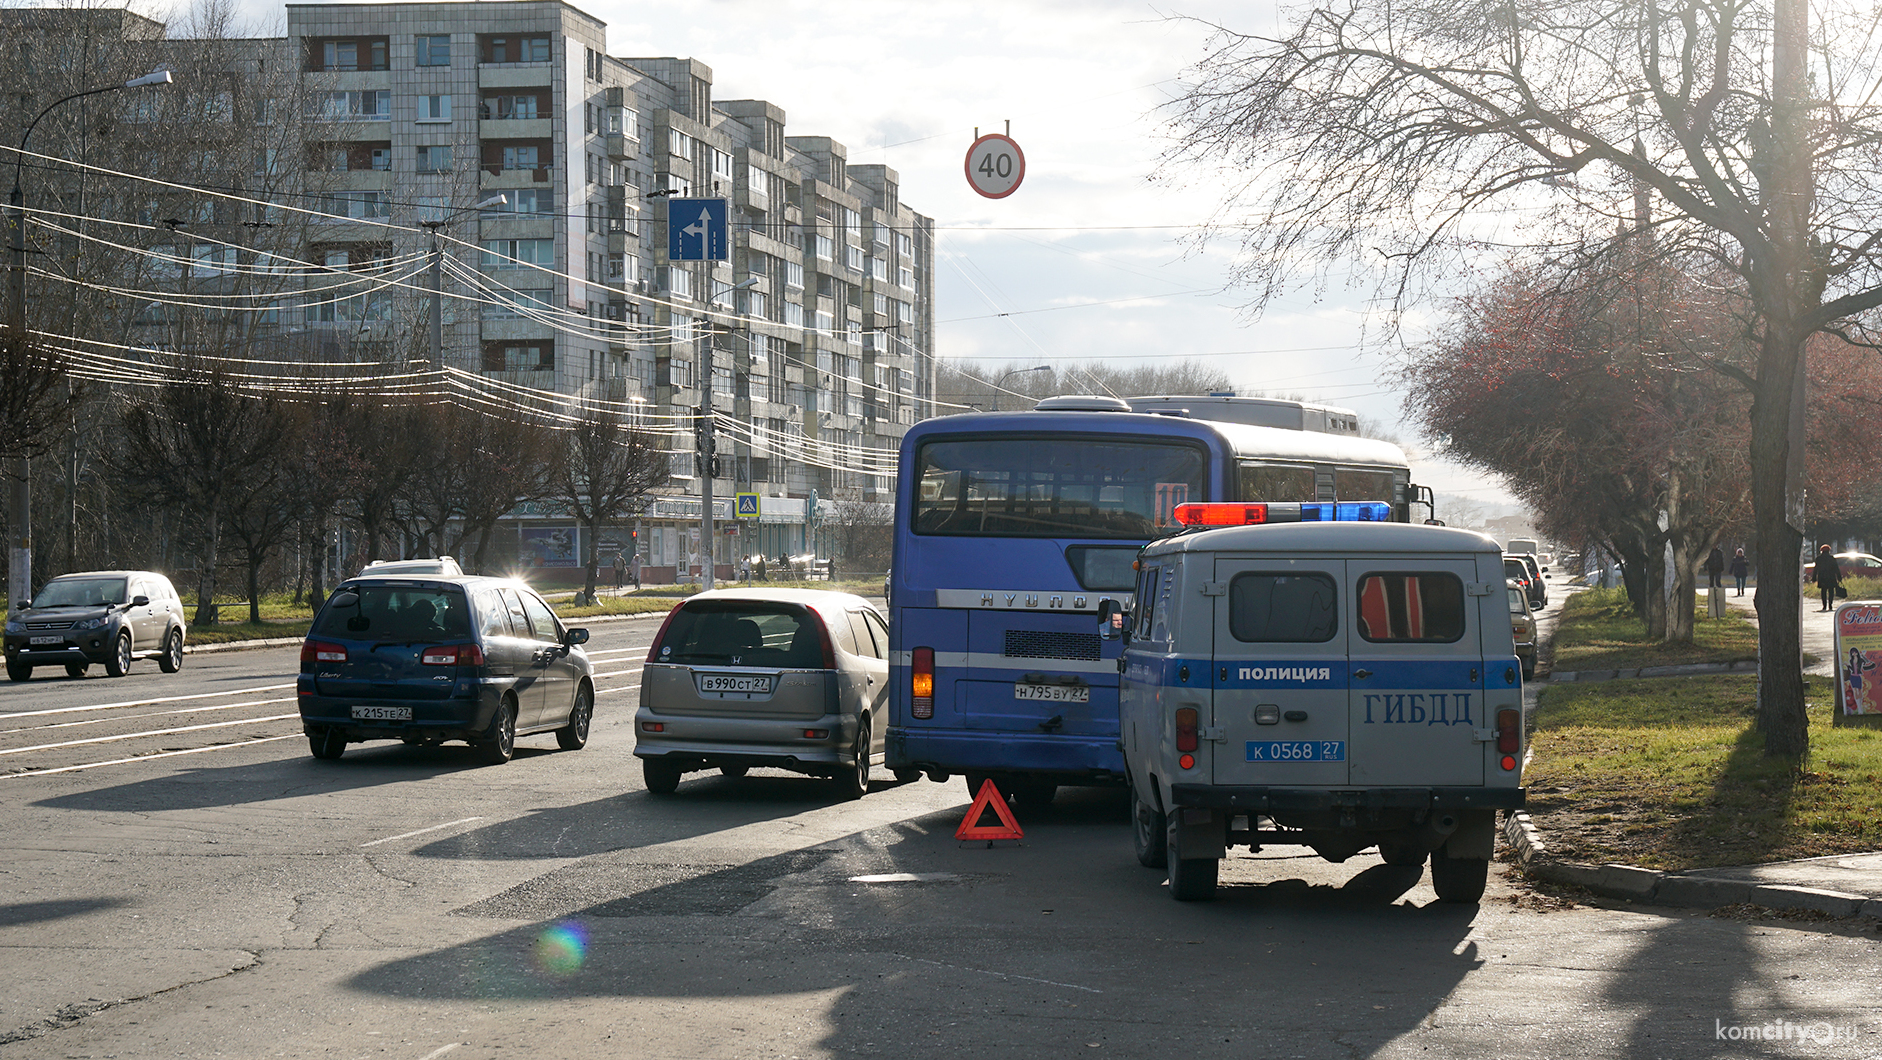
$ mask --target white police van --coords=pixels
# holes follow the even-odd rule
[[[1220,862],[1229,846],[1302,845],[1337,863],[1375,845],[1387,863],[1409,866],[1431,861],[1433,887],[1442,901],[1475,902],[1484,890],[1498,810],[1520,808],[1524,726],[1519,662],[1514,652],[1501,551],[1494,541],[1475,533],[1435,526],[1338,520],[1390,518],[1387,505],[1347,504],[1196,504],[1178,508],[1178,521],[1200,528],[1149,544],[1140,554],[1136,594],[1128,614],[1102,613],[1101,633],[1122,635],[1121,740],[1133,794],[1135,852],[1144,866],[1167,867],[1172,897],[1186,902],[1214,896]]]

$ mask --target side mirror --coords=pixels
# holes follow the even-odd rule
[[[585,644],[589,639],[589,630],[585,628],[571,628],[565,631],[564,642],[570,646]]]
[[[32,602],[30,598],[20,600],[15,610],[23,611],[31,608]]]
[[[134,607],[142,607],[150,604],[150,598],[145,595],[138,595],[131,600],[129,606]]]
[[[1105,599],[1099,602],[1098,635],[1105,640],[1121,639],[1128,645],[1132,627],[1131,617],[1123,606],[1116,601]]]

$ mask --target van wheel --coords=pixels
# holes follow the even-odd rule
[[[499,707],[486,735],[473,745],[481,762],[487,765],[499,765],[509,762],[513,757],[516,732],[517,709],[513,701],[505,700]]]
[[[1378,844],[1379,854],[1386,864],[1396,866],[1422,866],[1425,862],[1428,853],[1422,848],[1407,842],[1386,840]]]
[[[662,795],[675,793],[682,776],[682,770],[676,765],[655,759],[642,759],[644,784],[649,792]]]
[[[1132,787],[1133,845],[1139,865],[1152,868],[1166,868],[1168,863],[1168,823],[1165,815],[1141,798]]]
[[[1488,863],[1487,859],[1451,858],[1440,849],[1431,859],[1431,873],[1433,888],[1441,902],[1466,904],[1478,902],[1486,888]]]
[[[1171,897],[1178,901],[1205,901],[1214,899],[1217,888],[1220,860],[1215,858],[1185,859],[1174,856],[1174,852],[1181,850],[1181,815],[1165,815],[1169,818],[1166,830],[1168,880]]]

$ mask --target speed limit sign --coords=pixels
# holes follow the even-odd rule
[[[1017,143],[1007,136],[998,134],[989,134],[975,139],[966,156],[965,167],[967,179],[977,193],[988,198],[1003,198],[1016,191],[1024,177],[1025,164],[1023,154]]]

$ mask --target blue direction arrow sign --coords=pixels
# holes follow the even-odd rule
[[[674,261],[729,261],[729,248],[727,199],[721,198],[673,198],[668,200],[668,259]]]
[[[736,517],[741,518],[760,518],[760,495],[755,492],[738,492],[736,496]]]

